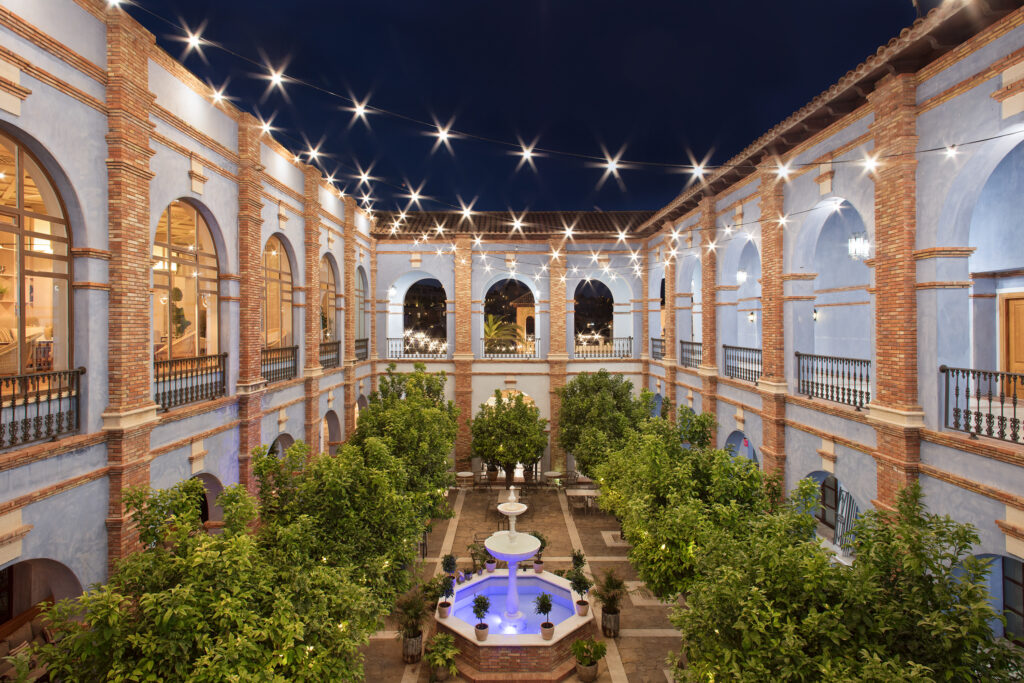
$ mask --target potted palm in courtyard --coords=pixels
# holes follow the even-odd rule
[[[552,640],[554,631],[554,624],[550,622],[549,615],[553,608],[552,599],[549,593],[541,592],[534,601],[535,613],[544,617],[545,621],[540,624],[541,635],[544,640]]]
[[[604,636],[612,638],[617,637],[619,633],[619,618],[622,601],[629,592],[623,579],[616,574],[611,568],[604,572],[601,579],[595,583],[592,589],[595,598],[602,605],[602,631]]]
[[[403,647],[402,652],[403,661],[407,663],[414,663],[419,661],[422,655],[423,636],[422,626],[427,616],[427,609],[422,590],[415,588],[400,597],[396,603],[396,609],[395,614],[399,629],[398,633],[402,640]]]
[[[439,618],[444,619],[448,617],[451,609],[451,599],[454,595],[453,577],[445,575],[441,584],[440,597],[444,599],[438,605],[438,612]]]
[[[431,681],[446,681],[451,676],[457,675],[458,671],[455,662],[455,657],[460,653],[455,644],[454,635],[439,632],[430,638],[425,648],[425,656],[430,668]]]
[[[489,628],[484,619],[490,607],[490,601],[488,597],[479,593],[474,597],[472,605],[472,611],[478,622],[475,627],[475,634],[478,641],[484,641],[487,639]]]
[[[605,656],[607,649],[605,643],[591,639],[581,639],[573,642],[571,647],[573,654],[576,658],[576,672],[579,680],[588,683],[596,680],[598,672],[599,660]]]
[[[529,534],[535,537],[540,543],[540,545],[534,557],[533,566],[535,573],[542,573],[544,570],[544,564],[542,558],[542,554],[546,548],[547,540],[545,536],[540,531],[530,531]]]
[[[576,611],[578,616],[586,616],[589,611],[589,603],[586,599],[587,594],[593,585],[592,580],[583,573],[582,569],[571,571],[567,576],[571,585],[572,590],[580,596],[576,603]]]

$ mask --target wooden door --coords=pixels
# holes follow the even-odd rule
[[[1024,375],[1024,294],[1016,294],[1003,296],[1002,316],[1003,344],[1003,364],[1002,371],[1010,373]],[[1013,396],[1024,397],[1024,388],[1019,379],[1009,378],[1005,383],[1004,390],[1007,396]]]

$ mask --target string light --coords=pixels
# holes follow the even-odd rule
[[[784,180],[788,179],[791,170],[787,161],[786,163],[779,162],[778,167],[775,172],[780,179]]]
[[[879,161],[877,156],[866,155],[862,162],[863,167],[867,173],[872,173],[876,171],[879,165]]]
[[[958,154],[958,150],[956,144],[950,145],[945,148],[945,156],[949,159],[955,158]]]
[[[307,156],[309,157],[310,161],[316,161],[319,157],[320,154],[319,149],[319,145],[315,147],[310,146],[307,152]]]
[[[212,100],[214,104],[220,104],[225,98],[225,90],[226,86],[223,86],[219,89],[211,88],[212,92]]]
[[[479,235],[474,235],[473,238],[473,245],[476,246],[481,246],[482,242],[482,237]]]

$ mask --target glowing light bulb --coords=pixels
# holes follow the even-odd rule
[[[866,172],[871,173],[877,170],[879,163],[877,156],[866,155],[862,162],[863,168],[864,166]]]
[[[203,42],[201,37],[198,31],[195,33],[187,32],[187,36],[186,40],[188,45],[188,50],[198,50]]]
[[[778,177],[784,180],[787,179],[791,171],[788,162],[786,163],[779,162],[778,166],[776,170]]]
[[[439,141],[444,144],[448,143],[449,139],[449,128],[445,127],[438,126],[438,131],[436,135]]]
[[[627,234],[625,230],[620,230],[618,231],[617,242],[620,243],[624,243],[626,242]]]
[[[697,179],[703,179],[705,172],[703,164],[697,164],[693,166],[692,171],[693,176]]]
[[[946,157],[950,159],[955,158],[958,154],[958,150],[956,144],[950,145],[946,147],[945,152]]]
[[[272,87],[283,89],[284,75],[282,70],[278,70],[270,69],[270,73],[269,77]]]
[[[307,150],[307,155],[311,161],[317,160],[319,156],[319,147],[310,147],[308,151]]]
[[[225,98],[225,93],[224,95],[225,88],[221,87],[220,89],[214,89],[212,93],[212,99],[215,104],[221,103]]]
[[[521,231],[522,229],[522,222],[520,218],[514,218],[513,221],[513,230],[516,231]]]
[[[473,240],[473,245],[476,246],[480,246],[482,242],[482,237],[479,235],[474,235]]]

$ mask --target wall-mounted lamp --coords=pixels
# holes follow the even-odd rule
[[[819,318],[819,313],[817,308],[813,308],[812,319],[816,322]]]
[[[741,269],[737,271],[736,275],[737,283],[741,285],[747,281],[747,272]]]
[[[752,323],[756,322],[756,314],[754,311],[750,311],[747,317],[748,321],[748,322]]]
[[[850,236],[848,240],[848,253],[851,259],[858,261],[866,259],[870,256],[870,250],[871,246],[866,233],[862,232]]]

